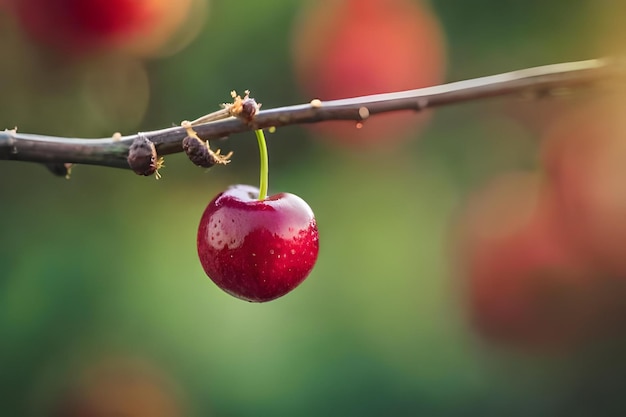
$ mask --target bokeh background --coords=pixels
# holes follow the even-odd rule
[[[129,416],[165,415],[214,416],[377,416],[381,415],[488,416],[623,415],[626,409],[622,388],[626,383],[626,358],[615,343],[574,354],[528,352],[480,338],[469,322],[463,281],[450,254],[451,219],[473,189],[503,171],[534,168],[542,125],[563,99],[527,100],[521,98],[455,105],[436,110],[426,126],[400,142],[381,136],[374,147],[342,146],[303,126],[283,127],[269,137],[270,191],[288,191],[302,196],[315,211],[320,231],[319,261],[310,276],[296,291],[268,304],[249,304],[223,293],[206,277],[197,258],[195,241],[199,217],[212,197],[232,183],[258,183],[258,152],[254,134],[240,134],[212,145],[235,153],[232,164],[207,171],[193,166],[184,155],[167,156],[162,180],[137,176],[130,171],[76,165],[69,180],[54,176],[41,164],[0,162],[0,414],[9,416],[86,415],[85,404],[119,407]],[[284,0],[196,2],[168,46],[84,57],[55,50],[31,37],[5,3],[0,16],[0,45],[3,55],[0,71],[0,127],[28,132],[76,137],[101,137],[167,127],[214,110],[230,99],[230,90],[248,90],[266,108],[309,101],[294,70],[294,35],[311,3]],[[446,80],[452,81],[539,65],[601,56],[621,48],[622,2],[596,1],[484,0],[468,2],[428,2],[445,38]]]

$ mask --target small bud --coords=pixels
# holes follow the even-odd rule
[[[243,99],[235,91],[231,91],[231,95],[233,98],[233,103],[223,104],[222,106],[227,109],[230,115],[242,119],[248,123],[251,123],[258,111],[260,110],[261,104],[257,103],[254,98],[249,97],[250,91],[246,90]]]
[[[44,165],[55,175],[58,176],[62,176],[66,178],[66,179],[70,179],[71,171],[73,164],[69,163],[48,163]]]
[[[256,103],[255,99],[246,96],[242,101],[241,112],[239,116],[244,119],[248,122],[251,122],[254,117],[259,109],[260,105]]]
[[[155,173],[156,179],[160,178],[158,171],[163,165],[163,158],[158,157],[155,145],[146,136],[139,134],[130,147],[127,160],[130,167],[137,175],[149,176]]]
[[[310,103],[311,107],[316,108],[320,108],[322,107],[322,103],[320,99],[312,99]]]

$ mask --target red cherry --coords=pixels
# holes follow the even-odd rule
[[[179,395],[177,381],[153,363],[144,358],[125,356],[113,356],[104,358],[77,369],[77,374],[71,374],[68,381],[58,393],[56,398],[52,397],[47,415],[70,417],[120,416],[133,416],[174,417],[186,415],[186,404]]]
[[[43,0],[13,0],[12,2],[18,22],[25,33],[35,43],[45,46],[69,56],[78,56],[108,49],[123,50],[140,55],[151,55],[160,49],[184,22],[192,4],[192,0],[60,0],[54,2]]]
[[[585,260],[568,242],[553,194],[535,175],[519,173],[501,177],[473,196],[465,210],[457,229],[457,241],[461,273],[467,281],[468,306],[472,323],[480,334],[491,341],[528,350],[562,352],[594,340],[605,324],[602,318],[604,310],[601,294],[603,286],[597,274],[588,267]]]
[[[293,43],[293,64],[298,83],[304,93],[311,98],[327,100],[412,89],[438,84],[443,80],[445,68],[445,49],[443,31],[437,18],[425,3],[411,0],[327,0],[311,3],[294,26]],[[354,122],[329,122],[310,127],[334,139],[339,143],[359,146],[378,143],[388,145],[392,139],[396,141],[418,130],[427,119],[425,113],[406,112],[372,116],[363,122],[362,128],[357,129]]]
[[[236,185],[229,188],[211,201],[202,216],[198,231],[197,242],[200,261],[207,275],[224,291],[238,298],[253,302],[266,302],[282,296],[293,290],[308,276],[316,261],[319,248],[317,225],[313,212],[305,201],[293,194],[280,193],[259,201],[259,188],[245,185]]]
[[[626,105],[622,100],[604,100],[597,102],[592,102],[571,111],[555,121],[546,132],[543,147],[543,159],[548,179],[556,189],[563,216],[568,225],[569,236],[587,253],[595,259],[598,267],[617,277],[626,277],[626,258],[623,251],[626,246],[626,190],[624,186],[626,174],[626,123],[624,116]]]

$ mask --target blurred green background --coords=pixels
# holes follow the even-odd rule
[[[253,134],[237,135],[213,145],[236,153],[227,168],[197,169],[182,155],[168,156],[159,182],[121,170],[77,165],[69,181],[50,174],[42,165],[0,162],[0,415],[49,415],[56,398],[83,368],[110,356],[147,359],[176,385],[190,416],[377,416],[381,415],[484,416],[624,415],[626,408],[619,389],[626,381],[623,355],[559,359],[525,355],[492,346],[475,337],[465,320],[462,290],[446,247],[450,217],[469,189],[500,170],[534,165],[537,132],[518,113],[533,118],[533,102],[509,104],[499,101],[443,107],[419,138],[380,154],[335,148],[299,126],[281,128],[269,138],[271,191],[290,191],[306,199],[318,218],[321,245],[318,263],[309,278],[294,292],[269,304],[249,304],[226,295],[206,277],[198,261],[195,244],[197,224],[206,204],[230,183],[257,183],[258,152]],[[121,109],[115,100],[91,103],[84,90],[89,78],[106,72],[84,76],[60,67],[41,68],[35,58],[15,56],[15,26],[3,18],[4,65],[0,72],[0,127],[17,127],[23,132],[93,137],[163,128],[214,110],[234,90],[250,89],[266,109],[310,100],[297,92],[290,60],[290,32],[304,2],[277,0],[263,2],[242,0],[234,2],[212,1],[200,34],[185,48],[172,56],[149,60],[140,71],[130,64],[128,74],[104,79],[138,100]],[[448,2],[440,0],[431,2],[443,26],[448,45],[448,81],[457,80],[538,65],[591,58],[605,53],[601,39],[614,29],[608,18],[620,12],[616,1],[501,1]]]

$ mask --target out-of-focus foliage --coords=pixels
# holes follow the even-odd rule
[[[486,416],[623,415],[626,405],[619,389],[626,381],[626,358],[616,343],[574,356],[531,355],[489,344],[475,335],[467,320],[465,288],[450,257],[450,221],[468,192],[499,172],[536,166],[538,138],[552,111],[558,112],[566,98],[541,101],[505,100],[467,104],[437,110],[429,126],[409,141],[390,149],[365,150],[337,148],[300,126],[282,128],[269,137],[271,191],[289,191],[304,197],[316,213],[320,234],[320,258],[310,277],[294,292],[269,304],[248,304],[222,293],[204,274],[196,256],[196,228],[203,209],[213,196],[232,183],[258,183],[258,149],[252,133],[214,142],[212,146],[235,151],[232,164],[205,171],[194,166],[182,155],[167,156],[162,180],[140,177],[126,170],[76,166],[69,181],[52,176],[43,166],[0,161],[0,397],[3,415],[71,415],[100,401],[125,407],[127,400],[115,387],[126,385],[139,399],[129,415],[147,415],[141,404],[175,404],[168,415],[269,416],[373,415]],[[116,54],[69,62],[34,48],[8,11],[0,16],[0,48],[4,52],[0,69],[0,128],[67,136],[98,137],[161,128],[213,111],[230,98],[230,91],[248,89],[267,108],[311,100],[299,91],[292,65],[291,34],[304,2],[242,0],[234,2],[214,1],[192,14],[190,44],[172,55],[148,58]],[[449,81],[537,65],[588,58],[623,50],[620,13],[625,9],[609,1],[505,1],[430,2],[446,36]],[[116,363],[114,371],[102,371],[102,364]]]

